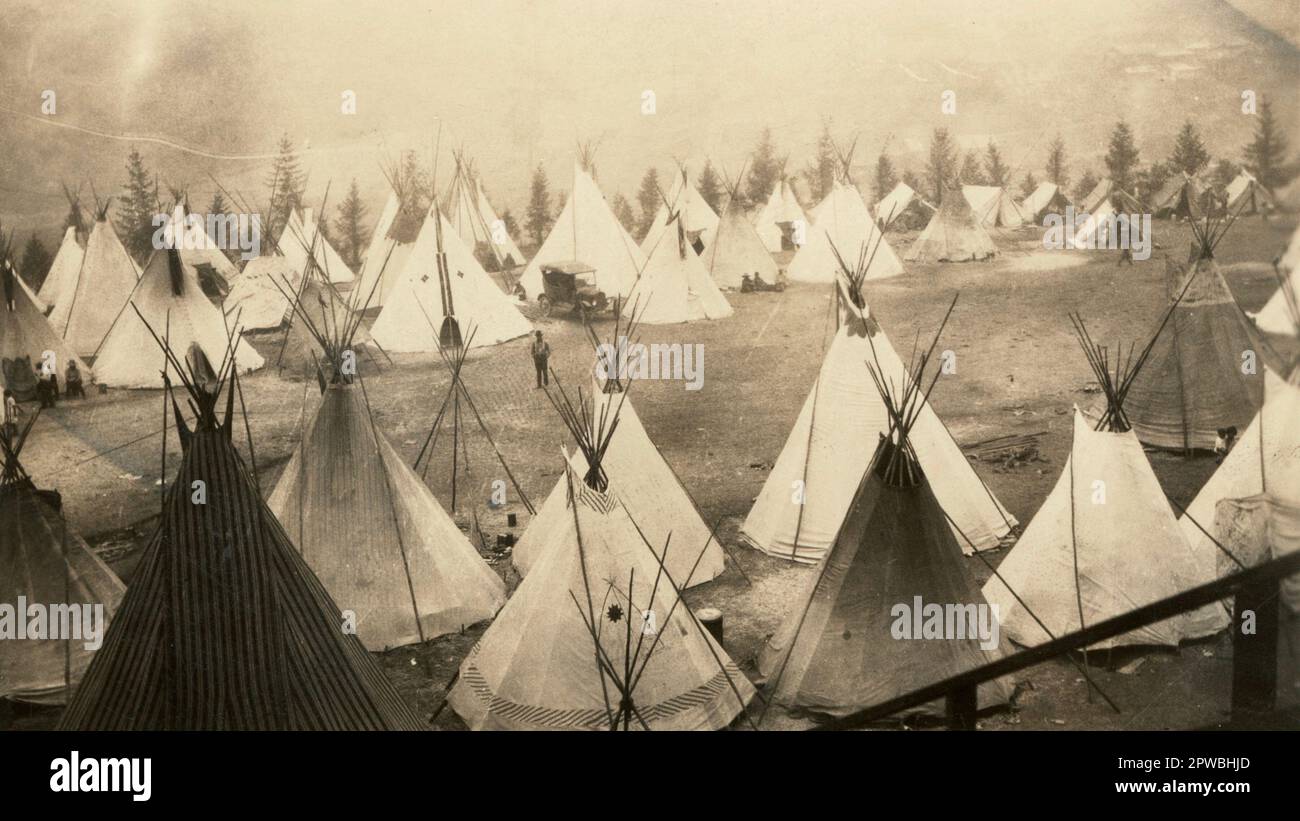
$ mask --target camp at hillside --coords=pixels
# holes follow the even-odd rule
[[[3,461],[3,472],[0,476],[0,531],[6,535],[0,542],[0,600],[13,606],[22,601],[48,605],[102,606],[105,622],[110,625],[124,594],[125,586],[68,523],[61,510],[61,496],[56,492],[38,489],[19,459],[39,414],[33,414],[21,430],[10,432],[0,427],[0,457]],[[0,698],[38,704],[64,704],[84,674],[95,649],[74,638],[36,637],[19,640],[0,641]]]
[[[513,300],[500,290],[435,202],[397,278],[384,307],[371,327],[371,336],[380,347],[391,352],[434,351],[440,346],[464,344],[474,347],[491,346],[530,333],[533,326],[520,312]],[[453,318],[463,331],[443,340],[439,335],[445,318]],[[472,339],[462,336],[471,327],[475,330]]]
[[[535,300],[543,291],[542,264],[576,261],[595,269],[595,284],[610,299],[627,296],[645,265],[645,255],[614,215],[600,190],[579,161],[574,163],[573,184],[563,208],[540,247],[522,273],[519,282],[528,300]]]
[[[62,286],[49,318],[50,324],[64,339],[75,353],[82,356],[94,355],[111,327],[125,308],[141,274],[139,269],[122,244],[107,216],[109,200],[97,205],[95,218],[75,281]]]
[[[956,187],[948,190],[930,221],[905,253],[904,258],[910,262],[960,262],[985,260],[996,255],[997,249],[992,239],[976,217],[967,200]]]
[[[960,603],[971,608],[987,607],[944,513],[909,442],[909,432],[924,407],[921,397],[929,358],[934,352],[934,344],[908,366],[916,380],[891,384],[879,362],[871,359],[857,365],[871,374],[890,421],[854,491],[845,519],[817,568],[810,574],[779,629],[765,643],[758,661],[759,676],[769,685],[769,700],[830,715],[845,715],[999,659],[1006,651],[986,619],[981,636],[974,619],[962,635],[913,643],[912,623],[921,624],[920,612],[907,619],[907,635],[898,635],[898,608],[881,606],[887,603]],[[979,688],[979,707],[1008,702],[1012,683],[1001,678]]]
[[[96,353],[95,379],[106,386],[129,388],[159,388],[164,386],[162,355],[148,355],[157,349],[155,338],[167,340],[176,351],[188,352],[196,345],[212,362],[225,359],[229,335],[221,310],[211,304],[200,288],[197,271],[184,262],[176,248],[163,248],[152,255],[125,308],[120,312]],[[234,366],[241,374],[263,367],[264,360],[248,343],[240,339],[233,345]],[[168,370],[171,380],[177,380],[177,375]]]

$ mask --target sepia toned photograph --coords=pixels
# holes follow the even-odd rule
[[[0,382],[0,727],[9,756],[39,742],[39,792],[120,792],[151,801],[149,758],[105,742],[203,747],[205,737],[151,731],[432,731],[474,739],[478,731],[840,731],[827,739],[916,738],[938,750],[954,730],[1019,758],[1048,743],[1068,759],[1121,733],[1300,730],[1300,11],[1292,0],[857,2],[551,0],[167,3],[0,0]],[[1217,741],[1184,760],[1132,744],[1081,792],[1249,793],[1265,762]],[[311,737],[268,735],[268,743],[310,749]]]

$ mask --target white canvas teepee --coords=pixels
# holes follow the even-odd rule
[[[295,293],[302,283],[301,272],[293,268],[285,256],[272,253],[251,259],[234,283],[222,306],[222,310],[232,323],[237,320],[245,330],[250,331],[278,328],[290,317],[292,307],[284,292]]]
[[[107,204],[98,211],[75,282],[63,289],[49,317],[51,325],[69,344],[76,353],[83,356],[93,355],[100,346],[109,329],[124,309],[140,276],[140,271],[121,243],[107,217]]]
[[[535,300],[543,291],[542,264],[579,261],[594,268],[596,285],[608,298],[624,297],[630,292],[645,262],[645,257],[632,238],[617,220],[596,184],[580,165],[575,162],[573,187],[562,211],[542,245],[524,270],[519,283],[530,300]]]
[[[437,350],[443,316],[454,315],[465,336],[461,340],[472,348],[491,346],[530,333],[533,327],[516,307],[515,302],[501,291],[482,267],[471,250],[435,204],[405,262],[405,267],[371,330],[371,336],[383,349],[393,352],[417,352]]]
[[[791,280],[811,282],[833,282],[839,269],[832,245],[842,253],[855,255],[861,247],[878,247],[867,275],[867,279],[879,279],[904,273],[903,265],[879,230],[856,188],[837,180],[834,184],[832,190],[813,212],[813,221],[805,245],[800,248],[789,265],[787,273]]]
[[[1238,499],[1265,493],[1292,503],[1300,503],[1300,384],[1300,370],[1293,374],[1293,382],[1287,382],[1270,370],[1265,371],[1264,405],[1178,521],[1183,533],[1193,546],[1203,574],[1212,579],[1221,561],[1221,552],[1207,534],[1215,534],[1215,506],[1223,499]]]
[[[56,305],[63,293],[71,293],[75,288],[85,251],[77,240],[75,226],[68,226],[65,230],[63,239],[57,251],[48,273],[38,292],[38,297],[47,309]]]
[[[278,242],[279,251],[288,261],[291,267],[301,272],[305,272],[314,267],[322,277],[334,284],[350,282],[355,278],[350,268],[321,232],[310,208],[300,214],[297,210],[291,212]]]
[[[922,200],[919,194],[904,182],[900,182],[873,207],[873,215],[878,226],[883,229],[887,229],[902,216],[914,203],[921,203],[926,209],[935,210]]]
[[[1043,181],[1020,203],[1020,211],[1028,222],[1038,222],[1043,215],[1060,211],[1070,204],[1070,200],[1056,183]]]
[[[758,275],[767,282],[774,282],[778,275],[777,265],[744,213],[738,206],[734,194],[731,202],[724,210],[715,237],[706,250],[705,257],[712,280],[721,289],[740,289],[743,275]]]
[[[882,329],[868,313],[858,312],[841,325],[829,348],[816,381],[775,464],[742,527],[741,535],[755,548],[773,556],[811,564],[822,559],[844,521],[855,490],[876,449],[878,436],[889,430],[890,416],[863,362],[879,363],[885,379],[901,386],[911,377]],[[926,402],[908,438],[941,506],[953,522],[958,544],[968,553],[996,547],[1016,522],[978,476],[940,419]]]
[[[422,226],[423,209],[418,213],[411,213],[413,194],[407,191],[402,196],[391,190],[388,199],[377,223],[350,296],[355,307],[370,309],[381,307],[397,282]]]
[[[1095,431],[1076,407],[1071,451],[1057,484],[982,592],[997,607],[1005,634],[1021,645],[1033,646],[1050,640],[1039,619],[1055,638],[1210,581],[1183,533],[1134,432]],[[1227,626],[1228,613],[1218,604],[1160,622],[1093,645],[1099,648],[1142,644],[1173,645],[1184,639],[1211,634]]]
[[[648,542],[661,552],[671,533],[666,563],[669,574],[682,589],[713,580],[725,570],[723,548],[710,531],[677,475],[647,434],[629,398],[621,392],[606,393],[595,386],[592,398],[593,419],[618,412],[618,426],[601,463],[608,477],[621,488],[620,498],[635,522],[639,524]],[[553,545],[566,539],[572,515],[566,478],[562,475],[512,553],[512,561],[522,575],[527,575]],[[588,467],[579,452],[571,458],[572,467],[580,476]]]
[[[965,198],[954,187],[947,192],[935,214],[904,255],[908,262],[957,262],[980,261],[993,257],[997,252],[995,244],[973,212]]]
[[[624,506],[617,484],[603,491],[586,486],[581,475],[570,471],[565,482],[573,484],[575,499],[551,545],[539,557],[529,573],[464,662],[447,701],[471,729],[524,729],[607,730],[612,726],[661,730],[713,730],[727,726],[754,696],[753,686],[679,599],[674,585],[662,576],[660,562],[643,541]],[[622,672],[628,665],[642,671],[630,688]],[[611,665],[609,674],[597,662],[596,641]]]
[[[326,387],[320,404],[267,503],[339,608],[355,612],[357,634],[368,650],[377,651],[431,639],[491,618],[506,601],[504,586],[426,486],[373,424],[361,386],[339,381]]]
[[[732,315],[732,309],[690,244],[687,231],[674,219],[660,235],[660,241],[649,250],[649,258],[623,307],[625,317],[632,318],[634,312],[639,321],[648,324],[669,324],[708,319],[721,319]]]
[[[1026,218],[1004,187],[997,186],[962,185],[962,193],[984,227],[999,227],[1014,228],[1024,224]]]
[[[769,252],[776,253],[797,248],[796,236],[806,236],[809,226],[809,221],[789,183],[783,178],[775,188],[754,220],[755,230]]]
[[[1300,226],[1292,236],[1286,249],[1276,262],[1277,270],[1283,277],[1279,287],[1260,311],[1252,316],[1257,328],[1267,333],[1281,335],[1296,335],[1300,330],[1297,324],[1298,309],[1300,309]]]
[[[675,177],[673,185],[665,197],[666,202],[661,204],[640,246],[647,258],[668,230],[672,218],[676,216],[685,230],[689,242],[701,253],[711,245],[719,224],[719,216],[704,199],[683,167]]]
[[[486,270],[500,270],[522,265],[525,259],[485,194],[480,179],[472,173],[463,157],[457,156],[456,172],[444,198],[444,214],[465,244],[469,247]]]
[[[159,339],[167,339],[173,350],[187,352],[196,344],[211,363],[222,363],[227,357],[229,342],[226,323],[220,309],[214,306],[202,292],[196,271],[184,261],[177,249],[167,248],[154,252],[129,299],[129,304],[120,312],[99,349],[95,363],[96,381],[112,387],[141,388],[163,388],[159,358],[144,354],[158,348],[149,327]],[[235,366],[241,374],[262,367],[265,360],[249,345],[238,337],[234,347]],[[179,380],[169,362],[168,373],[174,382]]]
[[[0,295],[5,299],[0,305],[0,382],[8,389],[20,394],[27,393],[26,385],[33,389],[33,367],[47,361],[62,382],[69,362],[76,362],[85,382],[93,381],[91,371],[64,340],[58,336],[33,301],[31,292],[26,288],[18,274],[0,270]],[[11,275],[13,279],[12,293],[13,307],[8,302],[10,287],[7,280]],[[10,381],[10,372],[16,377],[17,385]],[[54,355],[52,360],[46,360],[48,354]]]

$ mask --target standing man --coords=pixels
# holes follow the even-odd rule
[[[544,384],[549,386],[548,361],[550,353],[550,348],[548,343],[544,341],[542,331],[537,330],[530,347],[536,374],[536,388],[542,388]]]
[[[7,390],[3,390],[4,395],[3,412],[3,427],[7,438],[11,441],[16,437],[18,426],[22,413],[14,395]]]

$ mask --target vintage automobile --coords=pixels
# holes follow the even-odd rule
[[[612,304],[607,295],[596,286],[594,268],[580,261],[564,261],[541,265],[544,290],[537,298],[538,304],[545,316],[554,316],[563,313],[594,313],[608,309]]]

